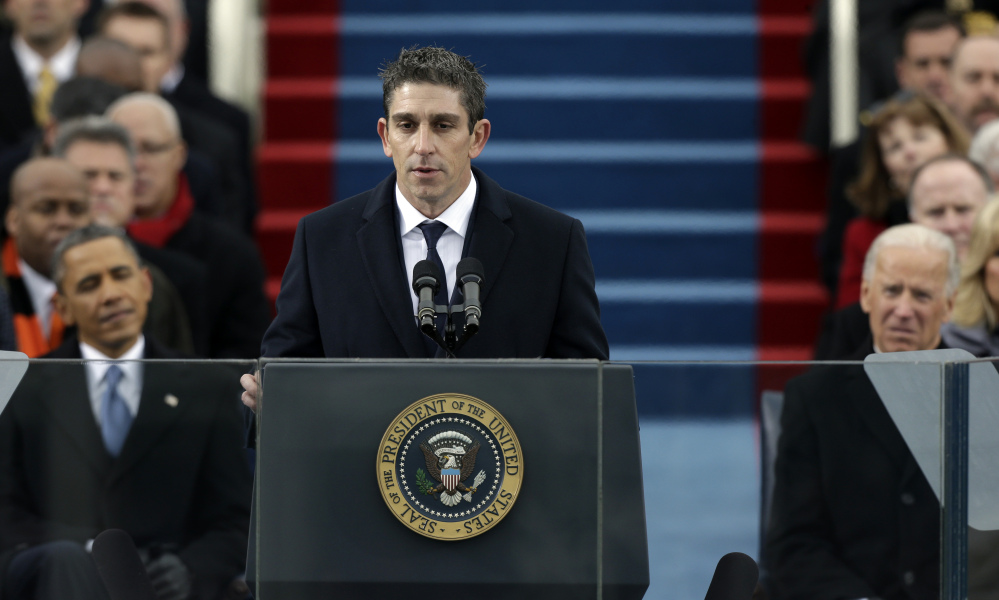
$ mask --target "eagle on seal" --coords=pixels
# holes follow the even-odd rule
[[[460,502],[464,492],[466,500],[471,501],[471,495],[478,488],[465,486],[462,482],[470,477],[474,471],[476,456],[481,444],[458,431],[446,431],[433,436],[426,442],[419,444],[425,457],[428,472],[439,484],[427,492],[431,494],[440,493],[440,499],[446,506],[455,506]],[[478,476],[475,484],[480,483]]]

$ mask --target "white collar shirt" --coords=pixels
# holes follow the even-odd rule
[[[141,333],[138,339],[129,350],[117,359],[110,358],[95,348],[83,342],[79,343],[82,358],[86,360],[85,365],[89,395],[94,416],[97,424],[101,426],[101,405],[107,389],[106,373],[113,364],[120,368],[123,376],[118,385],[118,393],[124,401],[133,418],[137,415],[141,397],[143,378],[143,364],[140,360],[144,357],[145,341]]]
[[[29,266],[22,258],[18,257],[18,264],[22,279],[29,294],[34,312],[38,319],[45,338],[49,338],[51,327],[52,315],[54,308],[53,299],[57,289],[55,284],[48,278],[42,275]]]
[[[455,285],[457,263],[460,261],[477,190],[477,183],[473,174],[465,191],[435,220],[448,226],[437,243],[437,249],[444,267],[447,284],[448,299],[452,297]],[[418,226],[426,222],[432,222],[408,202],[396,183],[395,194],[407,279],[410,283],[410,293],[415,316],[418,305],[418,297],[412,287],[412,273],[416,263],[427,258],[427,244],[422,231]]]
[[[39,85],[39,76],[44,66],[48,66],[56,80],[61,84],[74,76],[75,65],[81,46],[80,38],[74,36],[54,55],[47,61],[27,44],[27,43],[19,34],[12,37],[12,49],[23,74],[27,87],[33,96],[37,93]]]

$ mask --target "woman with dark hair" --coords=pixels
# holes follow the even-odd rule
[[[930,97],[909,91],[903,91],[891,98],[873,112],[862,144],[860,173],[857,180],[846,191],[861,215],[848,223],[843,240],[843,259],[840,270],[836,308],[842,308],[858,301],[859,297],[864,257],[873,240],[888,227],[909,221],[905,198],[909,191],[912,176],[918,167],[930,159],[948,153],[967,154],[969,139],[963,128],[944,106]]]

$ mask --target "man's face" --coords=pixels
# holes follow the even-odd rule
[[[135,257],[130,253],[121,240],[114,237],[104,237],[72,247],[63,256],[64,274],[60,283],[57,305],[65,323],[76,326],[80,340],[113,357],[119,356],[130,348],[138,338],[144,324],[152,291],[151,281],[147,270],[139,267]]]
[[[951,97],[950,104],[955,114],[971,132],[975,132],[984,124],[999,117],[999,39],[987,37],[978,37],[965,40],[960,44],[953,60],[950,82],[951,86]]]
[[[30,45],[39,45],[44,46],[55,45],[59,47],[76,32],[76,23],[89,4],[89,0],[6,0],[4,5],[6,14],[13,22],[16,29]]]
[[[143,74],[143,90],[150,93],[159,93],[161,79],[170,69],[172,61],[168,46],[167,34],[161,23],[154,19],[148,19],[118,16],[105,23],[103,33],[106,37],[117,40],[131,47],[140,55]]]
[[[135,205],[134,191],[136,178],[125,149],[114,143],[105,143],[82,140],[74,143],[65,150],[65,158],[82,172],[88,183],[91,212],[93,222],[110,227],[124,227],[133,216]]]
[[[168,21],[171,55],[171,59],[173,63],[180,61],[186,49],[188,38],[189,25],[182,11],[181,4],[184,0],[139,0],[164,15]]]
[[[954,47],[961,38],[957,29],[948,26],[937,30],[929,31],[912,31],[907,35],[904,43],[905,55],[896,61],[896,74],[901,88],[925,93],[942,101],[946,101],[949,92],[948,88],[949,71]]]
[[[51,267],[51,257],[56,246],[72,231],[90,223],[90,216],[87,187],[81,175],[68,165],[61,166],[48,163],[44,166],[33,170],[15,185],[16,189],[6,216],[6,227],[14,241],[19,254],[30,267],[48,277]]]
[[[158,108],[149,104],[133,103],[118,109],[110,118],[127,129],[137,150],[136,164],[135,213],[139,218],[151,218],[163,214],[172,204],[175,198],[178,178],[186,157],[184,144],[170,128],[164,115]]]
[[[887,247],[880,250],[870,282],[863,281],[861,289],[861,306],[868,313],[875,346],[883,352],[912,351],[933,349],[939,345],[941,325],[948,320],[954,300],[946,294],[947,270],[947,252],[940,250],[923,248]]]
[[[975,218],[987,200],[988,192],[980,176],[967,164],[961,161],[944,161],[930,165],[920,173],[913,185],[911,196],[910,215],[912,221],[948,235],[954,242],[959,258],[963,259],[969,247],[972,227]]]
[[[383,144],[385,155],[392,158],[396,169],[398,184],[405,198],[424,215],[433,219],[453,203],[469,184],[471,176],[470,161],[480,154],[489,136],[490,126],[488,120],[483,119],[476,123],[473,133],[469,133],[469,116],[460,101],[460,93],[447,87],[426,83],[406,83],[394,90],[389,108],[389,117],[379,119],[378,132]]]

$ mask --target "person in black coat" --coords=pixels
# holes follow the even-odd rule
[[[786,387],[775,473],[776,477],[765,551],[770,589],[775,600],[809,599],[818,600],[877,598],[888,600],[929,600],[939,597],[939,503],[861,365],[826,365],[793,379]],[[956,252],[950,238],[920,225],[910,224],[887,229],[872,244],[862,290],[862,306],[869,317],[872,336],[851,359],[860,360],[872,352],[929,350],[940,346],[940,326],[949,319],[959,274]]]
[[[47,598],[63,600],[102,598],[101,583],[85,546],[105,529],[121,528],[133,537],[160,600],[217,599],[242,571],[246,551],[251,479],[241,447],[241,425],[233,388],[233,375],[224,369],[191,364],[137,363],[133,359],[178,358],[141,332],[151,291],[148,275],[140,266],[134,250],[119,230],[91,225],[68,236],[56,251],[54,275],[59,284],[58,306],[63,318],[79,332],[47,358],[101,360],[84,364],[53,361],[33,364],[0,419],[0,599]]]

